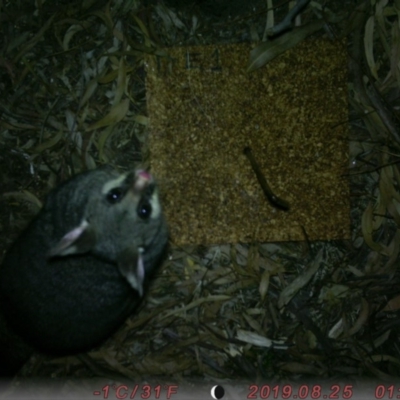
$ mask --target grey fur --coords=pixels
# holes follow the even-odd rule
[[[132,312],[140,300],[143,287],[151,273],[159,262],[168,239],[167,227],[158,202],[157,187],[150,176],[136,171],[122,176],[110,167],[103,167],[76,176],[50,192],[43,208],[9,250],[0,269],[0,309],[13,333],[19,335],[28,346],[22,346],[20,362],[14,360],[9,366],[3,364],[14,343],[6,343],[8,337],[0,332],[0,374],[6,375],[12,373],[25,362],[29,348],[50,354],[61,355],[86,351],[98,345],[112,334]],[[109,183],[115,180],[125,193],[121,200],[112,205],[107,199],[107,193],[114,186]],[[141,218],[137,213],[143,201],[151,204],[153,211],[149,218]]]

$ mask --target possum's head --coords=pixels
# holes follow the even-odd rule
[[[157,186],[151,174],[143,170],[138,170],[121,174],[109,168],[101,168],[79,175],[55,190],[46,204],[47,209],[56,207],[54,220],[57,227],[56,231],[61,231],[63,236],[58,241],[49,251],[48,257],[67,256],[74,254],[91,253],[106,260],[117,264],[121,272],[132,286],[142,295],[142,284],[146,273],[150,272],[163,249],[167,240],[167,229],[160,205]],[[71,223],[70,219],[77,220]],[[66,228],[63,232],[63,223]]]

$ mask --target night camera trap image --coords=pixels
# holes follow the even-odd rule
[[[0,381],[0,398],[153,398],[164,399],[353,398],[399,398],[400,352],[400,170],[400,138],[399,1],[377,0],[148,0],[21,0],[0,2]]]

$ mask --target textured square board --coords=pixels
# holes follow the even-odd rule
[[[324,40],[308,40],[288,51],[260,69],[250,73],[246,72],[251,45],[245,44],[166,48],[169,57],[148,57],[146,82],[150,125],[149,145],[151,170],[160,182],[164,209],[169,222],[172,241],[175,245],[225,243],[232,242],[305,240],[304,229],[310,240],[346,239],[350,237],[350,207],[348,182],[345,175],[348,163],[348,132],[347,63],[346,48],[343,43]],[[272,206],[266,198],[243,151],[248,145],[274,193],[290,204],[290,211],[282,211]]]

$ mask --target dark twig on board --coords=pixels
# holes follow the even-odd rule
[[[290,206],[285,200],[281,199],[275,195],[272,191],[260,169],[259,165],[257,163],[254,158],[250,147],[245,147],[243,152],[249,160],[251,164],[252,168],[255,173],[259,183],[263,190],[270,203],[275,207],[285,211],[289,210]]]

